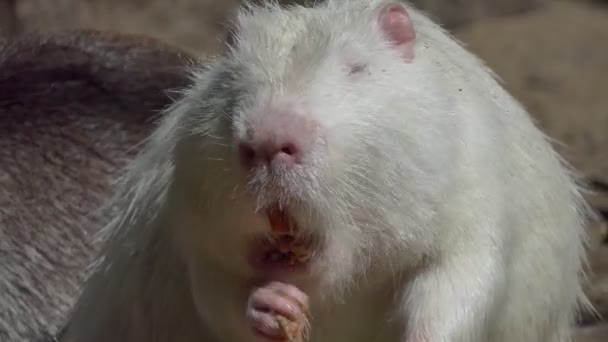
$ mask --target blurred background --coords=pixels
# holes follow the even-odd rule
[[[578,169],[591,179],[599,193],[587,196],[592,205],[606,216],[608,208],[608,0],[414,0],[413,2],[445,26],[471,50],[487,62],[504,81],[505,87],[528,108],[540,127],[557,142],[558,151]],[[152,36],[203,58],[221,52],[226,20],[239,1],[232,0],[0,0],[0,28],[10,37],[23,32],[61,30],[72,28],[91,28]],[[599,312],[608,315],[608,235],[605,218],[591,227],[591,264],[593,272],[588,290],[589,295]],[[608,323],[592,317],[584,317],[581,322],[582,327],[577,342],[608,341]]]

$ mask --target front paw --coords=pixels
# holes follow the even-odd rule
[[[307,295],[294,286],[279,282],[272,282],[254,290],[249,298],[247,306],[247,318],[251,326],[259,337],[268,341],[283,341],[296,342],[303,341],[307,325],[308,299]]]

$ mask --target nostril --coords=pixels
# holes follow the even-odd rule
[[[256,157],[256,152],[254,148],[250,145],[245,143],[241,143],[239,146],[239,155],[242,163],[247,166],[251,166],[254,161]]]
[[[295,145],[290,143],[283,146],[280,150],[281,153],[291,156],[295,156],[298,152],[296,147]]]

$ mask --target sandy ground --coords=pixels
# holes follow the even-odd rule
[[[522,6],[526,1],[504,0],[494,2],[495,8],[489,9],[487,1],[468,1],[476,5],[469,11],[450,11],[448,5],[441,5],[441,0],[421,1],[431,13],[444,20],[453,32],[490,65],[504,81],[506,87],[529,109],[541,128],[563,145],[557,145],[561,154],[586,175],[599,182],[608,183],[608,63],[608,6],[605,1],[561,1],[557,0],[533,1],[535,6]],[[141,33],[162,39],[189,51],[204,56],[220,51],[225,22],[238,0],[177,0],[173,1],[115,0],[19,0],[18,13],[23,30],[46,30],[82,27],[115,30],[132,33]],[[601,313],[608,314],[608,245],[599,242],[606,237],[605,225],[598,223],[592,227],[593,240],[591,254],[591,263],[594,269],[589,294]],[[608,341],[608,324],[597,320],[581,330],[576,342]],[[588,198],[597,209],[608,209],[608,192]]]

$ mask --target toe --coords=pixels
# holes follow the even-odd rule
[[[256,290],[252,295],[250,299],[250,307],[257,310],[272,313],[276,313],[287,317],[294,320],[298,319],[301,314],[301,310],[299,304],[285,295],[275,290],[264,287]]]

